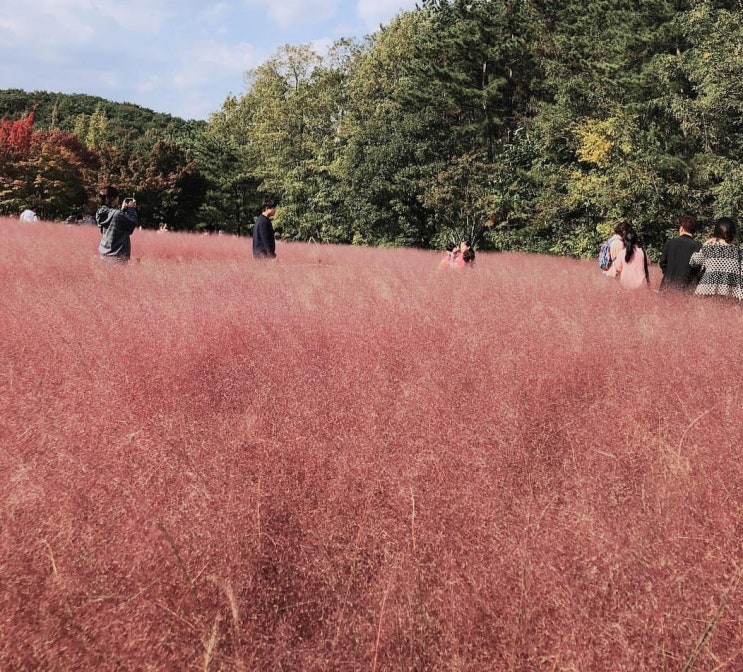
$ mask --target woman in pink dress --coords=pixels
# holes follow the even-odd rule
[[[647,257],[639,242],[639,237],[634,229],[628,228],[624,237],[624,244],[618,252],[616,259],[612,266],[619,281],[620,285],[628,289],[638,289],[644,285],[649,287],[649,275]]]

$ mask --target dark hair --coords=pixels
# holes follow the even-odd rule
[[[634,254],[636,247],[639,247],[639,238],[636,232],[633,228],[631,228],[625,232],[624,239],[626,252],[625,253],[625,262],[629,262]]]
[[[728,217],[723,217],[715,221],[714,228],[713,237],[722,239],[729,244],[733,241],[736,235],[736,226],[734,221]]]
[[[114,187],[110,185],[107,185],[100,190],[99,195],[100,201],[102,205],[110,205],[112,201],[116,199],[119,195],[118,190]]]
[[[615,234],[623,237],[628,229],[632,228],[631,223],[625,220],[616,224],[615,225],[613,230]]]
[[[634,229],[630,224],[625,232],[624,241],[626,250],[625,257],[625,263],[629,263],[636,251],[636,249],[640,249],[643,253],[644,274],[646,282],[649,283],[649,273],[647,255],[642,250],[642,246],[639,234]]]
[[[455,243],[451,242],[448,242],[445,247],[445,248],[448,252],[452,252],[456,246]]]
[[[268,198],[263,200],[261,207],[261,212],[265,212],[266,210],[276,208],[277,203],[275,199],[272,199]]]
[[[696,230],[697,222],[695,217],[691,215],[681,215],[678,219],[678,224],[679,228],[683,228],[687,233],[694,234]]]
[[[474,261],[475,257],[475,251],[471,247],[467,247],[469,248],[463,252],[463,258],[466,263],[470,263]]]

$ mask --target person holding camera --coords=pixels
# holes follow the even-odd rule
[[[131,256],[131,246],[130,237],[137,226],[138,222],[137,206],[134,198],[125,198],[119,209],[120,199],[118,190],[111,185],[105,187],[99,192],[100,204],[95,216],[96,222],[101,232],[102,236],[99,246],[99,253],[102,258],[108,258],[126,262]]]

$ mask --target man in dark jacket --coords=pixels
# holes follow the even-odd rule
[[[701,243],[694,239],[697,221],[692,215],[683,215],[678,219],[679,229],[679,235],[666,241],[659,261],[659,265],[663,273],[663,277],[660,286],[661,291],[671,288],[685,290],[693,290],[698,280],[698,270],[689,265],[690,256],[702,247]]]
[[[276,211],[276,202],[272,200],[267,200],[263,202],[261,215],[256,220],[253,230],[253,239],[252,243],[253,255],[254,259],[271,259],[276,257],[275,250],[275,238],[274,229],[270,218],[274,216]]]

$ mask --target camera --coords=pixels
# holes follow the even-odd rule
[[[131,197],[127,197],[123,199],[123,204],[125,207],[130,205],[135,202],[135,198]]]

